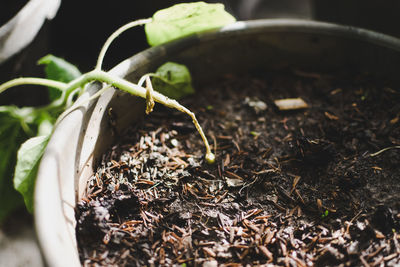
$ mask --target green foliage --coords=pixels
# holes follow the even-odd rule
[[[52,102],[47,108],[39,107],[25,107],[19,108],[15,106],[1,106],[0,109],[0,215],[0,222],[13,210],[23,204],[21,194],[29,211],[33,211],[33,193],[37,170],[46,145],[52,130],[54,122],[63,109],[52,104],[65,99],[67,96],[61,93],[60,89],[49,88],[49,92],[51,96]],[[61,80],[67,82],[81,74],[77,68],[62,59],[49,55],[40,60],[38,64],[45,64],[48,78]]]
[[[195,33],[202,32],[218,28],[237,21],[234,17],[225,11],[223,4],[207,4],[203,2],[195,2],[193,3],[184,3],[175,5],[171,7],[159,11],[154,14],[152,22],[145,25],[145,30],[148,42],[152,46],[160,45],[175,39],[190,35]]]
[[[48,79],[28,78],[15,79],[2,85],[0,92],[17,85],[26,84],[38,84],[53,87],[49,88],[50,103],[44,107],[28,107],[20,108],[13,106],[0,106],[0,222],[14,209],[22,204],[22,198],[13,188],[12,177],[14,173],[14,186],[22,195],[29,211],[33,211],[33,195],[35,182],[39,164],[51,135],[54,123],[59,115],[69,107],[70,93],[92,80],[85,80],[85,78],[76,67],[62,59],[52,55],[48,55],[39,60],[38,64],[46,65],[45,70]],[[203,2],[179,4],[155,13],[151,22],[144,26],[149,44],[153,46],[195,33],[215,29],[234,22],[235,18],[225,11],[222,4],[207,4]],[[175,63],[169,62],[160,67],[154,75],[152,75],[154,88],[169,97],[175,99],[179,99],[194,92],[191,82],[191,76],[186,66]],[[215,161],[215,157],[210,148],[201,127],[192,113],[188,113],[192,118],[206,146],[206,160],[211,163]],[[87,75],[96,73],[101,81],[115,85],[117,78],[96,69]],[[167,106],[181,110],[185,110],[178,103],[163,96],[159,96],[158,102],[163,103]],[[119,88],[127,91],[135,95],[144,95],[132,86],[128,86],[129,82],[125,80],[124,84],[119,82]],[[75,85],[67,85],[71,80],[75,80]]]
[[[19,108],[14,106],[2,106],[0,109],[0,199],[0,222],[6,217],[8,213],[18,207],[23,203],[20,195],[13,187],[13,175],[15,185],[24,184],[16,188],[23,196],[29,210],[32,211],[32,200],[33,186],[28,190],[22,189],[23,186],[28,187],[33,185],[35,177],[33,172],[29,177],[21,169],[25,168],[30,170],[34,170],[33,166],[26,165],[27,160],[39,161],[41,156],[36,157],[31,153],[26,153],[26,156],[21,156],[27,151],[19,147],[23,142],[30,137],[39,134],[50,134],[54,120],[46,111],[42,111],[27,107],[23,108]],[[18,160],[19,170],[14,173],[14,169],[17,161],[17,151],[18,153]]]
[[[190,73],[187,67],[183,65],[171,62],[167,62],[158,68],[152,82],[155,89],[159,92],[173,99],[179,100],[183,97],[194,93],[195,92],[192,86],[192,81]]]
[[[324,218],[328,217],[329,213],[328,209],[327,211],[326,209],[325,211],[321,216],[322,219],[326,219]]]
[[[45,68],[46,78],[53,80],[67,83],[82,75],[80,71],[79,71],[77,67],[61,58],[57,57],[53,55],[49,54],[39,60],[38,64],[42,65],[46,65]],[[49,88],[49,96],[50,100],[55,100],[53,99],[59,98],[62,92],[56,88]]]
[[[14,187],[23,195],[26,207],[31,213],[33,210],[33,194],[36,177],[40,160],[43,154],[47,144],[49,140],[50,135],[46,135],[42,136],[39,136],[28,139],[27,141],[23,143],[18,151],[17,160],[14,177]]]
[[[0,107],[0,184],[0,222],[12,211],[23,203],[20,195],[13,189],[12,185],[13,167],[15,164],[17,151],[20,143],[28,136],[23,130],[20,123],[20,119],[15,112],[16,107],[12,106],[8,106],[6,107]]]

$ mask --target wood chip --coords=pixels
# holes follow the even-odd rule
[[[274,102],[276,106],[277,106],[279,110],[293,110],[304,109],[309,107],[308,105],[303,99],[299,98],[286,98],[288,99],[284,99],[276,100]]]
[[[210,248],[206,247],[203,247],[203,249],[204,253],[211,257],[215,258],[216,257],[216,253]]]
[[[272,262],[273,260],[273,254],[264,246],[260,246],[258,247],[263,254],[268,258],[269,262]]]
[[[324,114],[328,119],[333,120],[339,120],[339,117],[328,112],[325,112]]]

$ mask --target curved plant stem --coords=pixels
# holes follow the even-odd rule
[[[42,111],[65,107],[69,103],[68,99],[73,96],[78,89],[95,80],[102,82],[120,89],[134,95],[141,97],[145,99],[149,97],[148,94],[147,89],[116,76],[110,74],[98,69],[96,69],[80,76],[67,84],[51,80],[38,78],[18,78],[0,85],[0,93],[11,87],[27,84],[39,85],[58,88],[62,91],[64,96],[61,99],[39,109]],[[215,157],[211,150],[207,139],[201,127],[196,118],[195,114],[185,107],[180,104],[175,100],[167,97],[160,93],[153,91],[151,94],[151,99],[168,107],[173,108],[185,113],[190,116],[206,147],[206,153],[205,158],[208,163],[212,163],[215,161]],[[56,123],[60,121],[66,115],[62,115],[57,121]],[[67,112],[62,113],[67,114],[72,110],[67,107]],[[149,81],[151,75],[145,75]],[[102,93],[97,93],[95,97],[99,96]],[[105,88],[100,92],[104,92]],[[100,67],[101,65],[101,59],[100,61]]]
[[[0,85],[0,94],[2,93],[9,88],[17,86],[30,84],[31,85],[38,85],[50,87],[59,89],[59,90],[63,91],[67,88],[67,84],[65,83],[47,79],[26,77],[27,78],[17,78],[9,81]]]
[[[105,54],[108,49],[110,45],[120,34],[129,29],[138,26],[143,25],[152,21],[151,17],[146,19],[140,19],[126,24],[118,29],[107,39],[100,52],[95,69],[96,70],[101,70],[103,61]]]
[[[161,76],[155,73],[147,73],[141,77],[137,84],[140,86],[142,86],[147,77],[156,78],[160,79],[163,82],[170,85],[174,86],[174,84],[168,80]]]
[[[119,77],[115,76],[103,71],[94,69],[93,71],[87,73],[76,79],[68,84],[67,92],[72,91],[76,88],[81,87],[89,82],[95,80],[100,81],[113,86],[129,93],[140,97],[146,99],[147,90],[141,86],[137,85]],[[215,159],[215,155],[211,151],[208,141],[201,127],[196,118],[194,113],[189,110],[185,107],[181,105],[175,100],[167,97],[155,91],[152,93],[152,97],[155,101],[168,107],[173,108],[185,113],[190,116],[205,145],[206,149],[206,155],[205,157],[208,163],[213,163]]]
[[[78,94],[81,90],[81,88],[77,88],[71,92],[66,99],[65,107],[66,106],[68,108],[72,106],[74,102],[74,99]]]
[[[377,152],[370,154],[370,157],[374,157],[388,150],[393,149],[400,149],[400,146],[394,146],[390,147],[387,147]]]
[[[208,163],[213,163],[215,160],[215,155],[211,151],[208,141],[199,123],[196,118],[195,114],[185,107],[180,104],[175,100],[167,97],[161,94],[156,91],[152,91],[152,99],[157,102],[162,104],[168,107],[176,109],[190,116],[205,145],[206,149],[206,155],[205,157]],[[101,76],[98,79],[108,83],[120,89],[130,93],[141,97],[146,99],[147,90],[144,88],[135,84],[129,82],[118,77],[113,77],[107,73],[103,72]],[[103,77],[106,80],[102,80]]]

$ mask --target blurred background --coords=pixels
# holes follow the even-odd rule
[[[102,45],[109,35],[120,26],[132,20],[151,17],[154,12],[177,3],[194,1],[153,0],[141,1],[96,1],[16,0],[2,0],[0,4],[0,84],[14,78],[24,76],[44,77],[43,67],[36,64],[37,60],[50,53],[63,58],[74,64],[83,72],[89,71],[93,68]],[[224,0],[222,1],[204,1],[223,3],[228,11],[239,20],[270,18],[284,18],[311,19],[362,27],[399,37],[399,19],[400,1],[392,0],[378,1],[372,0]],[[16,195],[15,201],[17,209],[11,212],[6,219],[0,221],[0,266],[43,266],[35,239],[32,216],[21,206],[21,198]],[[104,70],[109,69],[125,59],[148,47],[143,30],[139,28],[126,32],[113,43],[104,61]],[[0,105],[35,106],[44,104],[48,101],[46,88],[25,86],[12,89],[0,95]],[[17,41],[10,42],[14,29],[22,20],[13,19],[20,11],[33,2],[38,2],[39,9],[24,17],[29,22],[22,25],[25,32],[15,40],[24,41],[28,44],[18,50]],[[49,6],[42,24],[33,17]],[[6,50],[8,41],[15,53],[1,58],[2,50]],[[35,26],[39,29],[33,33],[32,40],[24,40],[29,38],[29,28]]]

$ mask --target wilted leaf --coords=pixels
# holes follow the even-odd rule
[[[171,62],[167,62],[157,69],[156,73],[156,77],[153,77],[153,86],[155,90],[169,97],[177,100],[187,95],[193,94],[195,92],[193,88],[191,83],[192,81],[190,73],[186,66],[179,64]]]
[[[244,183],[243,180],[234,178],[225,178],[226,182],[229,188],[230,187],[238,187],[243,186]]]
[[[234,17],[225,11],[223,4],[209,4],[202,2],[196,2],[192,3],[184,3],[175,5],[169,8],[164,9],[157,12],[153,15],[153,21],[145,25],[145,31],[149,45],[154,46],[162,44],[194,33],[201,32],[218,28],[236,21]]]

